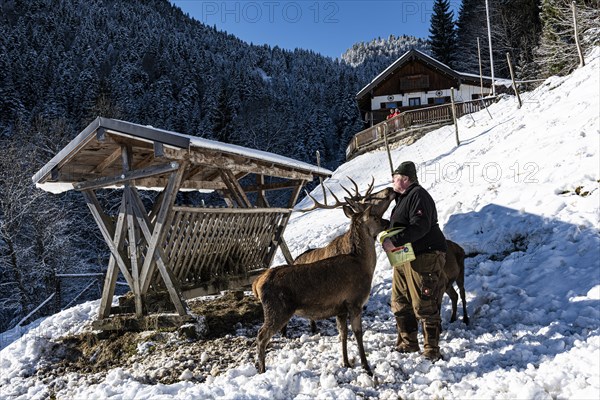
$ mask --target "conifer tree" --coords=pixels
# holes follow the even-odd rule
[[[489,62],[489,50],[487,38],[487,27],[485,19],[485,4],[478,0],[463,0],[459,12],[457,23],[457,48],[459,49],[460,55],[456,61],[454,66],[458,71],[473,73],[479,73],[479,57],[477,43],[477,38],[480,38],[480,44],[483,72],[488,75],[490,71]]]
[[[456,32],[454,18],[454,12],[450,10],[450,5],[449,0],[435,0],[433,8],[433,13],[431,19],[431,23],[429,31],[431,33],[429,38],[431,45],[432,56],[442,63],[452,67],[456,56],[457,47],[456,46]]]

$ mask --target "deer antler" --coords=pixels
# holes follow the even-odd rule
[[[318,208],[323,209],[332,209],[340,207],[345,205],[349,205],[353,206],[353,204],[359,202],[371,194],[373,190],[374,186],[374,177],[372,177],[372,181],[367,190],[365,195],[360,195],[357,183],[353,179],[349,177],[347,178],[354,184],[355,193],[353,194],[346,188],[342,185],[339,186],[350,196],[344,199],[347,201],[342,202],[338,199],[334,193],[328,188],[327,189],[331,195],[335,200],[335,204],[331,205],[325,204],[319,202],[305,190],[306,193],[309,198],[312,199],[314,204],[310,208],[298,210],[301,212],[306,212],[311,211]],[[355,208],[356,206],[352,207]]]
[[[319,202],[309,193],[305,190],[305,192],[310,199],[313,200],[314,205],[309,208],[298,210],[301,212],[306,212],[311,211],[315,209],[334,209],[342,206],[348,204],[345,202],[341,202],[329,188],[327,188],[327,189],[331,195],[335,200],[335,204],[331,205],[325,204]]]
[[[375,179],[372,175],[372,180],[366,191],[364,195],[361,195],[359,192],[358,186],[356,182],[351,178],[348,175],[347,177],[353,184],[355,190],[355,194],[350,193],[350,191],[344,187],[345,186],[340,185],[348,194],[351,199],[357,201],[361,201],[371,195],[374,189],[374,183]]]

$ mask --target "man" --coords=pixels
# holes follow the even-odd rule
[[[393,268],[392,298],[391,307],[396,319],[398,334],[396,350],[403,353],[419,352],[418,333],[418,319],[422,323],[424,339],[424,357],[434,362],[442,358],[439,348],[439,339],[441,327],[440,306],[447,279],[443,271],[447,247],[445,237],[439,227],[436,206],[431,196],[418,182],[415,163],[408,161],[400,164],[393,174],[393,189],[397,193],[396,203],[390,218],[390,229],[404,227],[401,232],[385,240],[382,244],[387,252],[406,243],[411,243],[417,259]]]

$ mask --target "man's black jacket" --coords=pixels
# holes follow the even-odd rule
[[[396,247],[411,242],[416,255],[437,250],[445,252],[447,249],[446,240],[438,224],[437,210],[434,201],[428,192],[416,182],[409,186],[404,194],[397,194],[396,203],[390,218],[390,229],[401,227],[406,228],[400,233],[390,238]]]

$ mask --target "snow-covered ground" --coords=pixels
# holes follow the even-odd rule
[[[281,340],[267,351],[267,372],[259,375],[253,362],[233,366],[226,373],[208,377],[200,384],[184,374],[181,381],[170,385],[148,385],[124,368],[113,369],[97,383],[90,384],[79,374],[71,373],[55,394],[58,399],[209,399],[355,399],[600,399],[600,157],[599,53],[598,48],[585,67],[564,78],[552,77],[533,92],[523,93],[523,107],[518,110],[515,98],[506,97],[483,112],[459,119],[460,146],[456,146],[453,126],[437,129],[412,145],[392,151],[394,165],[409,159],[418,164],[420,181],[436,200],[441,224],[447,237],[462,245],[469,256],[466,261],[466,290],[471,323],[467,328],[461,321],[449,323],[450,303],[446,296],[443,307],[444,330],[440,347],[446,359],[433,364],[416,354],[403,355],[391,350],[395,342],[395,325],[388,306],[392,270],[380,248],[369,302],[363,316],[364,343],[375,378],[369,377],[360,366],[356,344],[351,336],[348,349],[357,366],[342,368],[340,346],[336,336],[305,333],[296,338]],[[96,313],[98,302],[89,302],[64,311],[35,324],[32,329],[0,352],[0,398],[42,399],[49,396],[48,384],[34,376],[42,351],[55,337],[84,330]],[[284,236],[294,256],[311,247],[322,246],[347,229],[348,220],[340,210],[319,210],[308,213],[294,213]],[[376,189],[390,185],[390,170],[385,151],[367,153],[341,166],[325,184],[342,196],[340,185],[350,186],[349,175],[364,189],[374,176]],[[312,194],[322,201],[319,188]],[[304,200],[297,207],[305,207],[311,202]],[[284,263],[278,253],[275,263]]]

